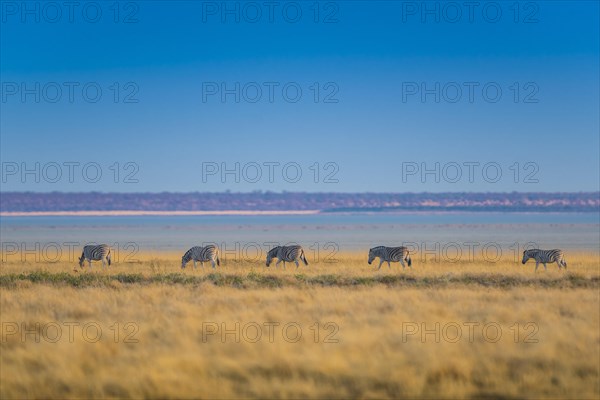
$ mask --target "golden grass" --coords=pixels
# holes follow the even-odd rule
[[[474,397],[597,398],[600,393],[600,307],[598,254],[568,253],[569,270],[559,271],[555,264],[534,274],[532,261],[524,266],[510,258],[491,264],[481,260],[460,263],[412,261],[414,270],[402,271],[398,264],[375,271],[376,266],[367,266],[364,254],[340,253],[336,263],[313,262],[307,267],[281,269],[263,268],[261,263],[224,261],[220,270],[179,270],[179,254],[148,254],[137,263],[117,263],[104,271],[98,266],[73,273],[73,263],[39,263],[8,260],[0,268],[2,338],[0,342],[0,398],[85,398],[89,397],[168,398],[465,398]],[[93,322],[103,330],[98,342],[90,343],[97,332],[92,325],[85,340],[82,327]],[[239,332],[239,343],[232,333],[222,337],[223,328]],[[269,340],[269,322],[280,324],[273,327],[273,340]],[[303,335],[296,343],[292,341],[299,326]],[[263,337],[252,343],[258,325]],[[56,340],[56,325],[62,329],[62,336]],[[289,324],[287,341],[281,329]],[[72,341],[67,327],[74,322]],[[435,331],[422,337],[423,328]],[[457,339],[457,325],[463,334]]]
[[[306,274],[311,275],[334,274],[345,276],[352,276],[376,273],[380,274],[397,273],[403,271],[399,263],[392,263],[390,269],[385,262],[377,272],[378,258],[371,265],[367,265],[368,254],[363,252],[341,252],[324,256],[315,260],[314,255],[307,254],[308,266],[301,264],[297,270],[293,263],[287,263],[285,270],[282,265],[275,267],[275,261],[267,269],[264,258],[246,259],[238,254],[232,257],[221,256],[221,266],[213,270],[208,263],[204,263],[204,271],[198,263],[195,271],[192,262],[188,263],[185,270],[181,270],[181,254],[165,252],[143,252],[127,258],[125,262],[116,261],[110,266],[103,270],[100,262],[93,262],[91,271],[85,262],[85,268],[79,268],[77,259],[65,255],[57,262],[45,262],[43,257],[37,259],[33,256],[23,256],[19,254],[4,255],[0,253],[1,264],[0,274],[36,271],[63,272],[130,273],[152,274],[159,273],[179,273],[200,275],[204,273],[218,272],[230,274],[245,274],[249,272],[266,273]],[[535,268],[535,261],[529,260],[526,265],[521,265],[521,256],[506,251],[498,261],[487,260],[479,256],[470,261],[466,255],[458,262],[450,262],[438,254],[436,259],[430,256],[413,255],[413,271],[407,266],[404,272],[417,274],[421,276],[436,276],[442,273],[492,273],[509,274],[517,276],[531,276]],[[568,266],[567,272],[581,274],[589,277],[598,275],[600,268],[600,254],[584,252],[566,252]],[[555,263],[547,265],[547,274],[561,273]],[[541,263],[537,273],[544,272]]]

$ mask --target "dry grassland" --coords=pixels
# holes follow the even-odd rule
[[[179,254],[149,254],[135,263],[116,263],[103,271],[96,262],[93,268],[74,271],[75,262],[37,263],[3,258],[0,274],[2,336],[0,340],[1,398],[85,398],[89,397],[170,398],[468,398],[472,397],[531,398],[598,398],[600,391],[600,270],[597,254],[567,254],[568,271],[559,271],[555,264],[534,274],[534,262],[524,266],[509,257],[493,264],[480,260],[458,263],[413,260],[413,270],[402,270],[397,263],[379,270],[366,264],[366,254],[340,253],[335,263],[313,262],[307,267],[263,268],[264,263],[224,260],[220,269],[179,269]]]

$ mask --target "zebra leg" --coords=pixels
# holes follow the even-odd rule
[[[405,265],[402,259],[399,260],[399,261],[403,268],[403,271],[405,269]]]
[[[216,263],[215,263],[214,259],[211,259],[211,264],[213,269],[215,269],[215,267]]]
[[[536,260],[536,264],[535,271],[533,272],[537,272],[539,265],[539,261]]]
[[[281,260],[278,260],[275,265],[276,268],[278,268],[280,263],[281,263]]]
[[[89,266],[90,270],[92,267],[92,260],[90,259],[88,260]]]
[[[383,260],[381,259],[379,259],[379,268],[377,268],[377,270],[378,272],[381,268],[382,263],[383,265]]]
[[[391,269],[391,266],[390,261],[387,261],[388,265],[388,268]]]
[[[545,269],[545,271],[547,271],[547,267],[545,262],[544,261],[543,265]]]
[[[296,265],[296,269],[297,268],[299,267],[299,263],[297,259],[294,260],[294,261]]]
[[[193,265],[195,271],[197,269],[196,260],[193,260]]]

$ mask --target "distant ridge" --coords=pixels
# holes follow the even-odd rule
[[[99,193],[95,192],[77,193],[52,192],[46,193],[22,192],[0,192],[0,212],[4,215],[11,213],[50,212],[101,212],[105,211],[162,212],[292,212],[296,211],[315,212],[392,212],[475,211],[530,212],[600,212],[600,192],[558,193],[348,193],[261,192],[241,193]]]

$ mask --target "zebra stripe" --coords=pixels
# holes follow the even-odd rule
[[[88,260],[90,269],[92,266],[92,261],[102,261],[102,266],[104,267],[106,261],[110,267],[111,263],[111,251],[109,246],[105,244],[101,244],[99,245],[88,245],[84,246],[81,256],[79,259],[79,266],[83,268],[84,261]]]
[[[567,264],[564,258],[564,253],[559,249],[547,250],[533,249],[523,251],[523,257],[522,264],[525,264],[532,257],[536,262],[535,272],[537,270],[541,262],[547,271],[546,263],[552,263],[556,262],[560,270],[563,266],[567,270]]]
[[[297,245],[293,245],[291,246],[278,246],[272,249],[267,253],[266,262],[266,266],[269,267],[273,258],[277,258],[278,260],[275,265],[277,267],[279,263],[283,261],[285,269],[285,262],[295,262],[297,269],[299,266],[298,260],[302,260],[305,265],[309,265],[305,257],[304,251],[301,246]]]
[[[220,266],[219,251],[218,247],[214,245],[208,245],[204,247],[200,246],[195,246],[191,248],[183,255],[182,260],[181,268],[184,269],[187,263],[191,260],[193,260],[194,268],[197,268],[196,263],[198,260],[201,264],[202,268],[204,268],[203,262],[210,261],[213,269],[215,268],[215,264]]]
[[[378,269],[379,270],[384,262],[388,262],[388,267],[391,268],[390,262],[400,262],[404,270],[405,266],[404,261],[406,261],[409,267],[412,269],[412,262],[409,254],[409,250],[405,247],[391,247],[379,246],[370,249],[369,251],[368,264],[370,265],[376,257],[380,257],[380,263]]]

